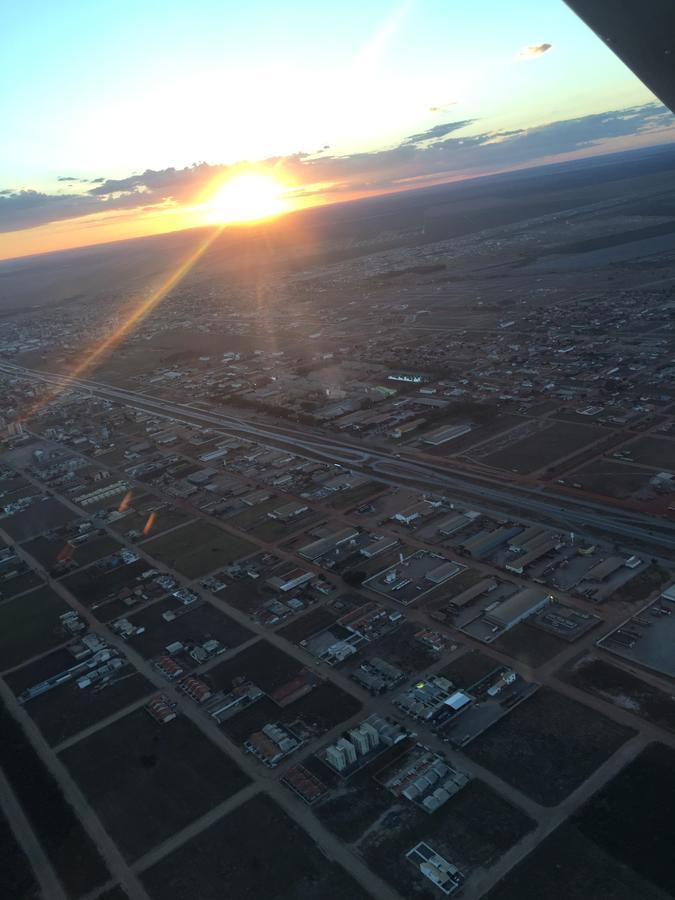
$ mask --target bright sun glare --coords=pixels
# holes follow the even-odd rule
[[[278,214],[284,210],[285,206],[281,196],[285,188],[271,176],[251,173],[234,176],[221,185],[214,195],[206,204],[208,219],[213,222],[252,222]]]

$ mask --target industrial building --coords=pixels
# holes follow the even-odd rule
[[[429,880],[447,896],[451,895],[461,887],[464,877],[458,868],[449,862],[426,843],[421,841],[406,854],[406,858],[419,868],[420,873]]]
[[[270,768],[275,767],[283,759],[292,753],[299,747],[301,742],[285,727],[277,723],[268,723],[258,732],[252,733],[244,745],[246,750],[255,756],[265,765]]]
[[[463,424],[464,425],[444,426],[429,433],[422,439],[424,443],[433,446],[438,446],[457,438],[471,431],[471,425]]]
[[[442,535],[448,537],[459,532],[470,525],[480,515],[477,513],[457,513],[442,520],[437,526],[438,532]]]
[[[461,691],[456,690],[451,681],[440,676],[433,675],[426,679],[418,682],[396,697],[394,703],[406,714],[414,718],[427,722],[442,715],[452,715],[470,704],[473,700],[469,695]]]
[[[496,579],[488,577],[480,580],[470,587],[458,594],[448,599],[448,608],[452,611],[458,611],[465,607],[484,594],[488,593],[496,588],[498,583]]]
[[[517,574],[523,574],[528,567],[546,556],[553,551],[560,549],[562,545],[561,539],[557,536],[550,537],[544,534],[533,539],[524,545],[522,553],[515,558],[506,563],[506,569]]]
[[[547,606],[554,598],[549,594],[539,588],[532,587],[521,590],[497,606],[484,616],[484,621],[500,631],[508,630],[535,613]]]
[[[352,528],[344,528],[316,540],[304,546],[298,550],[299,555],[310,561],[314,561],[327,554],[336,548],[349,541],[357,537],[358,531]]]
[[[420,743],[405,756],[404,762],[393,770],[387,770],[387,777],[383,784],[396,798],[402,797],[418,806],[429,814],[437,810],[469,782],[469,776],[452,768],[447,763],[444,757]]]
[[[482,531],[459,544],[459,546],[462,550],[473,558],[478,559],[482,559],[488,556],[517,535],[519,535],[523,529],[518,526],[496,528],[494,531]]]

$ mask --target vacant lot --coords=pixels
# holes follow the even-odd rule
[[[675,468],[675,441],[667,438],[644,436],[628,446],[635,462],[662,470],[673,472]]]
[[[574,425],[569,423],[556,423],[532,435],[507,446],[496,452],[482,457],[481,461],[488,465],[521,473],[527,473],[550,465],[559,459],[575,452],[588,444],[601,438],[606,433],[602,428],[595,426]]]
[[[321,606],[311,610],[307,613],[299,617],[277,632],[282,636],[293,643],[299,644],[304,640],[331,626],[336,620],[337,614],[325,606]]]
[[[40,892],[28,860],[14,837],[6,819],[0,811],[0,897],[13,898],[17,900],[38,900]]]
[[[125,535],[132,530],[141,534],[147,529],[146,537],[151,538],[177,526],[185,524],[191,521],[191,516],[177,508],[168,504],[164,504],[155,497],[149,497],[147,502],[138,504],[136,500],[131,500],[135,509],[127,515],[113,523],[110,527],[119,534]]]
[[[91,689],[80,689],[75,681],[68,682],[27,702],[24,707],[26,711],[36,723],[49,743],[55,746],[154,691],[152,685],[130,665],[121,670],[120,677],[98,692]],[[17,676],[25,673],[21,669]],[[14,682],[9,678],[10,687]]]
[[[23,549],[36,559],[46,570],[51,570],[60,558],[65,554],[77,565],[81,567],[103,558],[119,550],[122,545],[107,535],[100,536],[96,535],[83,543],[75,545],[70,545],[61,537],[50,539],[46,537],[39,537],[23,545]]]
[[[330,794],[314,811],[318,818],[343,841],[351,843],[355,842],[386,812],[396,805],[397,801],[389,791],[373,779],[374,775],[380,770],[402,756],[415,742],[410,740],[404,740],[400,744],[386,750],[373,762],[360,770],[345,781],[340,780],[335,773],[315,756],[305,761],[305,765],[322,781],[331,788]]]
[[[303,667],[302,663],[266,641],[261,639],[232,657],[209,670],[209,679],[217,689],[231,690],[233,678],[242,677],[257,684],[264,692],[270,692],[294,678]]]
[[[0,591],[0,599],[3,600],[13,598],[44,583],[43,579],[33,570],[29,570],[10,579],[2,583]]]
[[[29,539],[45,532],[59,527],[76,519],[77,515],[69,510],[65,505],[52,498],[35,500],[27,509],[12,516],[0,519],[0,525],[15,541],[19,542]]]
[[[459,688],[465,690],[471,690],[481,682],[503,667],[499,662],[477,650],[471,650],[455,660],[448,666],[442,669],[438,674],[450,680]]]
[[[182,716],[165,725],[156,724],[144,709],[139,709],[65,750],[61,756],[110,834],[128,859],[135,859],[243,787],[248,779],[236,765]]]
[[[465,751],[469,756],[488,768],[538,802],[548,806],[557,805],[584,781],[635,732],[612,721],[548,688],[542,688],[471,743]]]
[[[439,657],[415,639],[414,634],[421,629],[418,624],[405,623],[389,634],[371,644],[368,648],[371,654],[378,656],[395,666],[407,672],[420,672],[427,668]]]
[[[241,744],[249,738],[251,734],[262,729],[268,723],[290,724],[300,718],[317,733],[323,733],[360,712],[361,703],[350,694],[329,682],[322,682],[307,694],[286,706],[280,707],[271,699],[264,697],[223,722],[221,727],[232,740]]]
[[[61,582],[81,603],[90,608],[94,607],[104,600],[126,587],[133,588],[136,584],[136,578],[151,567],[144,560],[138,560],[128,565],[122,564],[112,569],[104,569],[97,564],[92,565],[65,577]]]
[[[36,753],[20,726],[0,700],[0,765],[8,779],[46,854],[67,891],[74,896],[80,896],[107,881],[110,876],[103,860],[61,791],[59,785]]]
[[[0,668],[4,670],[11,668],[34,656],[38,655],[67,640],[67,636],[60,626],[59,616],[71,609],[51,588],[44,586],[0,605]]]
[[[265,794],[260,794],[182,846],[143,874],[143,881],[153,900],[221,900],[225,896],[242,900],[256,900],[260,898],[297,900],[368,900],[368,894],[340,867],[326,858],[306,832],[283,812],[281,808]]]
[[[664,900],[664,895],[620,860],[609,855],[567,822],[551,834],[487,896],[485,900],[592,900]]]
[[[507,631],[491,644],[495,649],[508,655],[533,668],[539,667],[570,645],[564,640],[534,627],[524,622]]]
[[[650,596],[669,582],[672,578],[672,573],[658,565],[653,564],[620,587],[611,594],[610,600],[619,603],[623,602],[630,603],[645,602]]]
[[[210,639],[218,640],[227,649],[233,648],[254,636],[252,632],[206,601],[183,607],[173,596],[149,606],[129,619],[137,627],[142,626],[145,630],[143,634],[131,637],[128,642],[146,658],[152,658],[165,650],[166,646],[176,641],[189,644],[201,644]],[[170,610],[178,614],[170,621],[165,621],[163,614]]]
[[[456,865],[465,873],[478,866],[486,866],[495,861],[534,827],[534,822],[524,813],[512,805],[480,780],[475,779],[431,816],[409,803],[398,805],[383,817],[377,828],[370,832],[358,847],[371,869],[388,881],[405,897],[422,896],[431,898],[436,896],[417,868],[405,857],[405,853],[420,841],[425,841]]]
[[[675,701],[672,694],[644,682],[630,673],[592,655],[587,655],[568,667],[564,673],[565,681],[590,693],[594,694],[655,724],[671,731],[675,731]]]
[[[142,547],[145,552],[169,568],[175,569],[188,578],[196,578],[243,557],[255,552],[257,547],[242,537],[234,536],[203,520],[199,520],[193,523],[180,527],[158,538],[145,542]]]
[[[614,462],[606,459],[601,459],[592,462],[570,475],[567,480],[580,485],[588,491],[622,499],[631,496],[648,485],[654,473],[644,468],[638,468],[627,463]]]

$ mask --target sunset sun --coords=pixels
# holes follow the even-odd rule
[[[206,205],[208,219],[212,222],[251,222],[277,215],[286,209],[282,197],[284,186],[271,176],[251,173],[235,175],[222,184]]]

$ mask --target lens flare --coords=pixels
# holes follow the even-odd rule
[[[130,504],[132,497],[132,492],[130,489],[125,495],[119,505],[118,510],[119,513],[125,512],[128,508]]]
[[[142,530],[143,536],[147,536],[153,528],[156,518],[156,514],[153,510],[149,515],[147,520]]]

